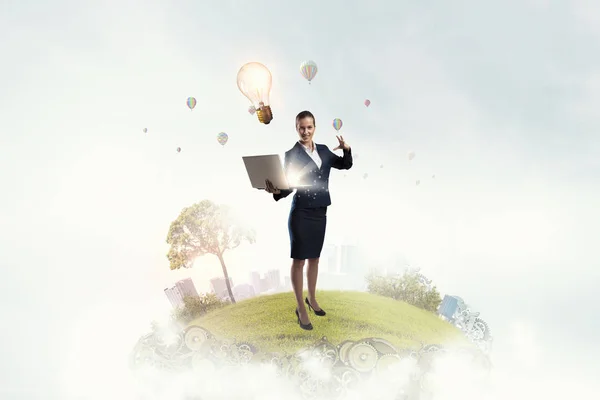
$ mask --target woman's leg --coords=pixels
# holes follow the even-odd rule
[[[308,295],[308,299],[312,307],[317,311],[321,310],[320,306],[316,300],[316,286],[318,275],[318,270],[319,262],[320,258],[313,258],[308,260],[307,277]]]
[[[301,322],[305,325],[310,322],[306,308],[304,303],[303,294],[303,268],[306,260],[294,259],[293,258],[290,274],[291,281],[296,300]]]

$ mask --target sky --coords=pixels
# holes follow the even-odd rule
[[[169,271],[166,238],[169,225],[183,208],[203,199],[229,205],[257,230],[257,243],[241,246],[224,257],[235,281],[247,281],[249,271],[277,268],[287,275],[290,263],[287,218],[291,197],[276,203],[268,194],[251,188],[241,157],[245,155],[283,153],[295,143],[294,116],[306,108],[316,115],[315,141],[334,148],[337,143],[331,121],[339,117],[345,122],[340,132],[358,156],[351,171],[332,171],[327,242],[357,242],[378,260],[401,255],[432,279],[442,293],[457,294],[483,315],[493,331],[495,365],[508,382],[518,382],[521,394],[540,389],[547,399],[564,394],[583,395],[598,391],[600,308],[595,291],[600,283],[600,259],[595,248],[600,234],[600,119],[600,7],[596,2],[531,0],[427,2],[342,1],[286,3],[271,1],[66,1],[42,2],[5,0],[0,5],[0,194],[0,307],[4,324],[1,339],[0,392],[5,399],[96,399],[93,388],[105,379],[124,379],[123,360],[153,319],[167,318],[169,307],[162,289],[190,275],[200,290],[208,290],[207,279],[221,273],[217,259],[209,256],[199,259],[191,270]],[[265,64],[274,76],[271,98],[274,120],[267,127],[247,112],[249,102],[236,87],[236,73],[243,64],[254,60]],[[312,59],[320,69],[310,86],[298,72],[301,62]],[[220,131],[230,136],[224,148],[215,139]],[[190,95],[198,100],[193,112],[185,104]],[[415,150],[416,158],[409,163],[407,152]]]

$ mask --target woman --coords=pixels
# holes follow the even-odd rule
[[[317,316],[325,316],[326,312],[320,306],[316,298],[316,288],[319,260],[325,237],[327,208],[331,203],[328,185],[331,168],[340,169],[349,169],[353,166],[350,146],[344,140],[342,136],[337,137],[339,144],[334,150],[343,149],[343,157],[337,156],[326,145],[314,143],[313,138],[316,125],[314,115],[308,111],[303,111],[296,116],[296,130],[300,138],[294,147],[285,153],[284,169],[290,185],[290,190],[281,190],[273,186],[272,182],[266,180],[266,191],[272,194],[276,201],[288,196],[295,190],[288,221],[288,226],[290,238],[292,263],[290,276],[297,303],[296,314],[298,323],[302,329],[313,330],[304,302]],[[303,284],[303,269],[308,259],[307,282],[309,296],[302,300]]]

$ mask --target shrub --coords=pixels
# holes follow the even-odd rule
[[[421,275],[413,272],[406,272],[402,275],[386,276],[371,274],[367,277],[368,289],[370,293],[392,298],[432,312],[436,312],[442,300],[440,295],[435,286],[430,288]]]

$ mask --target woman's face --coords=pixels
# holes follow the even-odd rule
[[[300,142],[305,145],[310,144],[313,138],[315,130],[314,122],[311,117],[305,117],[297,122],[296,128],[300,139]]]

